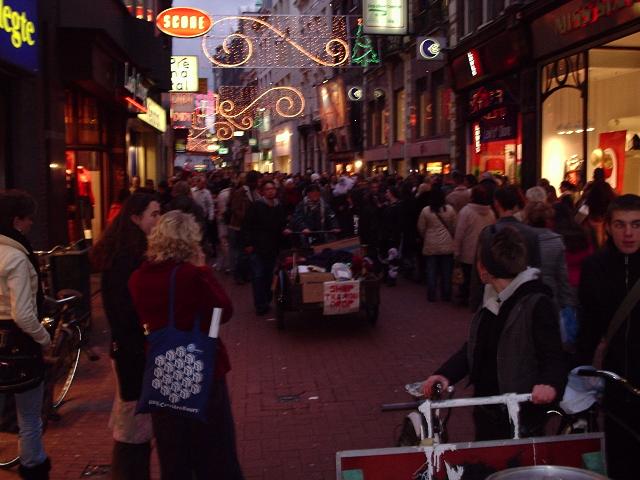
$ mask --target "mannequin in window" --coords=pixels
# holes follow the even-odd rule
[[[95,199],[92,191],[91,176],[90,171],[82,166],[78,166],[76,172],[77,184],[79,216],[84,230],[91,228],[91,221],[94,217],[93,212],[93,208],[95,204]]]

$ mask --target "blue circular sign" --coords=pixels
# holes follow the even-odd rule
[[[419,50],[422,57],[428,60],[433,60],[437,58],[441,53],[442,49],[441,45],[439,41],[433,38],[426,38],[420,43]]]

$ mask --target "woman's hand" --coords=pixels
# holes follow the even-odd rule
[[[554,401],[557,395],[556,389],[548,385],[540,384],[534,386],[532,392],[532,403],[537,404],[546,404],[550,403]]]
[[[449,380],[445,377],[441,375],[432,375],[425,381],[423,389],[426,398],[431,398],[434,392],[434,388],[437,384],[441,384],[441,391],[445,391],[449,386]]]

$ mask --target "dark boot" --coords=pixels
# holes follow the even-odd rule
[[[150,476],[150,457],[151,449],[150,442],[139,444],[126,443],[115,441],[112,456],[112,480],[149,480]]]
[[[18,471],[21,478],[27,480],[49,480],[49,472],[51,468],[51,463],[48,457],[44,462],[40,464],[33,467],[28,468],[22,465],[18,466]]]

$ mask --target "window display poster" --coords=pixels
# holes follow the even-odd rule
[[[618,193],[622,192],[624,177],[623,179],[625,156],[626,136],[627,130],[621,131],[607,132],[599,134],[599,148],[595,150],[592,156],[593,164],[594,168],[601,167],[604,169],[605,179]]]

